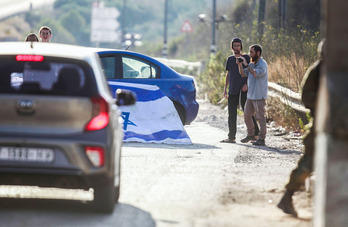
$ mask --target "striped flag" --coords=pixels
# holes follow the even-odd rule
[[[124,89],[133,91],[137,96],[137,101],[135,105],[129,106],[119,106],[122,112],[122,116],[124,120],[124,142],[162,143],[169,144],[192,144],[192,143],[183,126],[179,116],[171,100],[161,92],[157,86],[131,83],[117,82],[113,82],[109,81],[115,91],[118,89]]]

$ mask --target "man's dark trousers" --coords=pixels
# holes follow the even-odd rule
[[[239,103],[239,99],[240,97],[240,102],[242,106],[243,112],[244,110],[244,108],[247,97],[247,92],[242,92],[242,90],[239,94],[235,95],[228,94],[228,112],[229,116],[228,118],[229,132],[228,136],[230,140],[234,140],[236,135],[237,114],[237,110]],[[258,133],[259,131],[259,127],[253,115],[252,119],[255,127],[255,132]]]

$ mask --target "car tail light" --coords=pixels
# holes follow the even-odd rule
[[[104,149],[102,147],[98,147],[89,146],[85,147],[85,152],[88,158],[95,167],[100,167],[104,165]]]
[[[25,61],[38,62],[42,62],[44,59],[44,57],[40,55],[17,55],[16,58],[17,61]]]
[[[99,130],[104,128],[108,125],[109,121],[109,111],[108,104],[103,98],[99,97],[97,98],[91,98],[92,104],[93,104],[93,108],[92,113],[93,111],[93,117],[88,123],[85,128],[86,131],[90,131]]]

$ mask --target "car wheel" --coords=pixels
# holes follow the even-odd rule
[[[118,200],[119,194],[119,187],[115,187],[114,184],[114,179],[111,180],[105,184],[99,185],[94,187],[94,192],[93,209],[98,212],[107,213],[112,213],[114,209],[115,204]]]
[[[184,107],[182,107],[182,105],[176,102],[173,102],[174,105],[177,111],[183,125],[185,125],[186,117]]]
[[[119,187],[114,187],[114,195],[115,193],[114,201],[115,205],[117,203],[120,195],[120,187],[118,186]]]

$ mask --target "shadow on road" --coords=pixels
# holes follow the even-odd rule
[[[176,149],[174,150],[181,149],[193,150],[202,149],[223,149],[221,148],[213,145],[198,143],[194,143],[190,145],[176,144],[164,144],[148,143],[130,142],[128,143],[124,143],[123,146],[126,147],[138,147],[142,148],[147,147],[145,148],[170,149]]]
[[[156,225],[150,213],[130,205],[121,203],[117,204],[113,213],[109,214],[94,213],[89,209],[88,205],[78,201],[47,200],[27,199],[12,199],[2,198],[0,201],[0,221],[7,226],[87,226],[114,226],[123,227],[136,226],[155,227]]]
[[[250,148],[263,150],[267,151],[274,152],[284,155],[288,155],[295,154],[299,155],[303,153],[302,152],[294,150],[288,149],[284,149],[277,147],[267,146],[267,143],[266,146],[257,146],[250,144],[252,143],[248,143],[242,144],[244,143],[238,143],[238,145]]]

